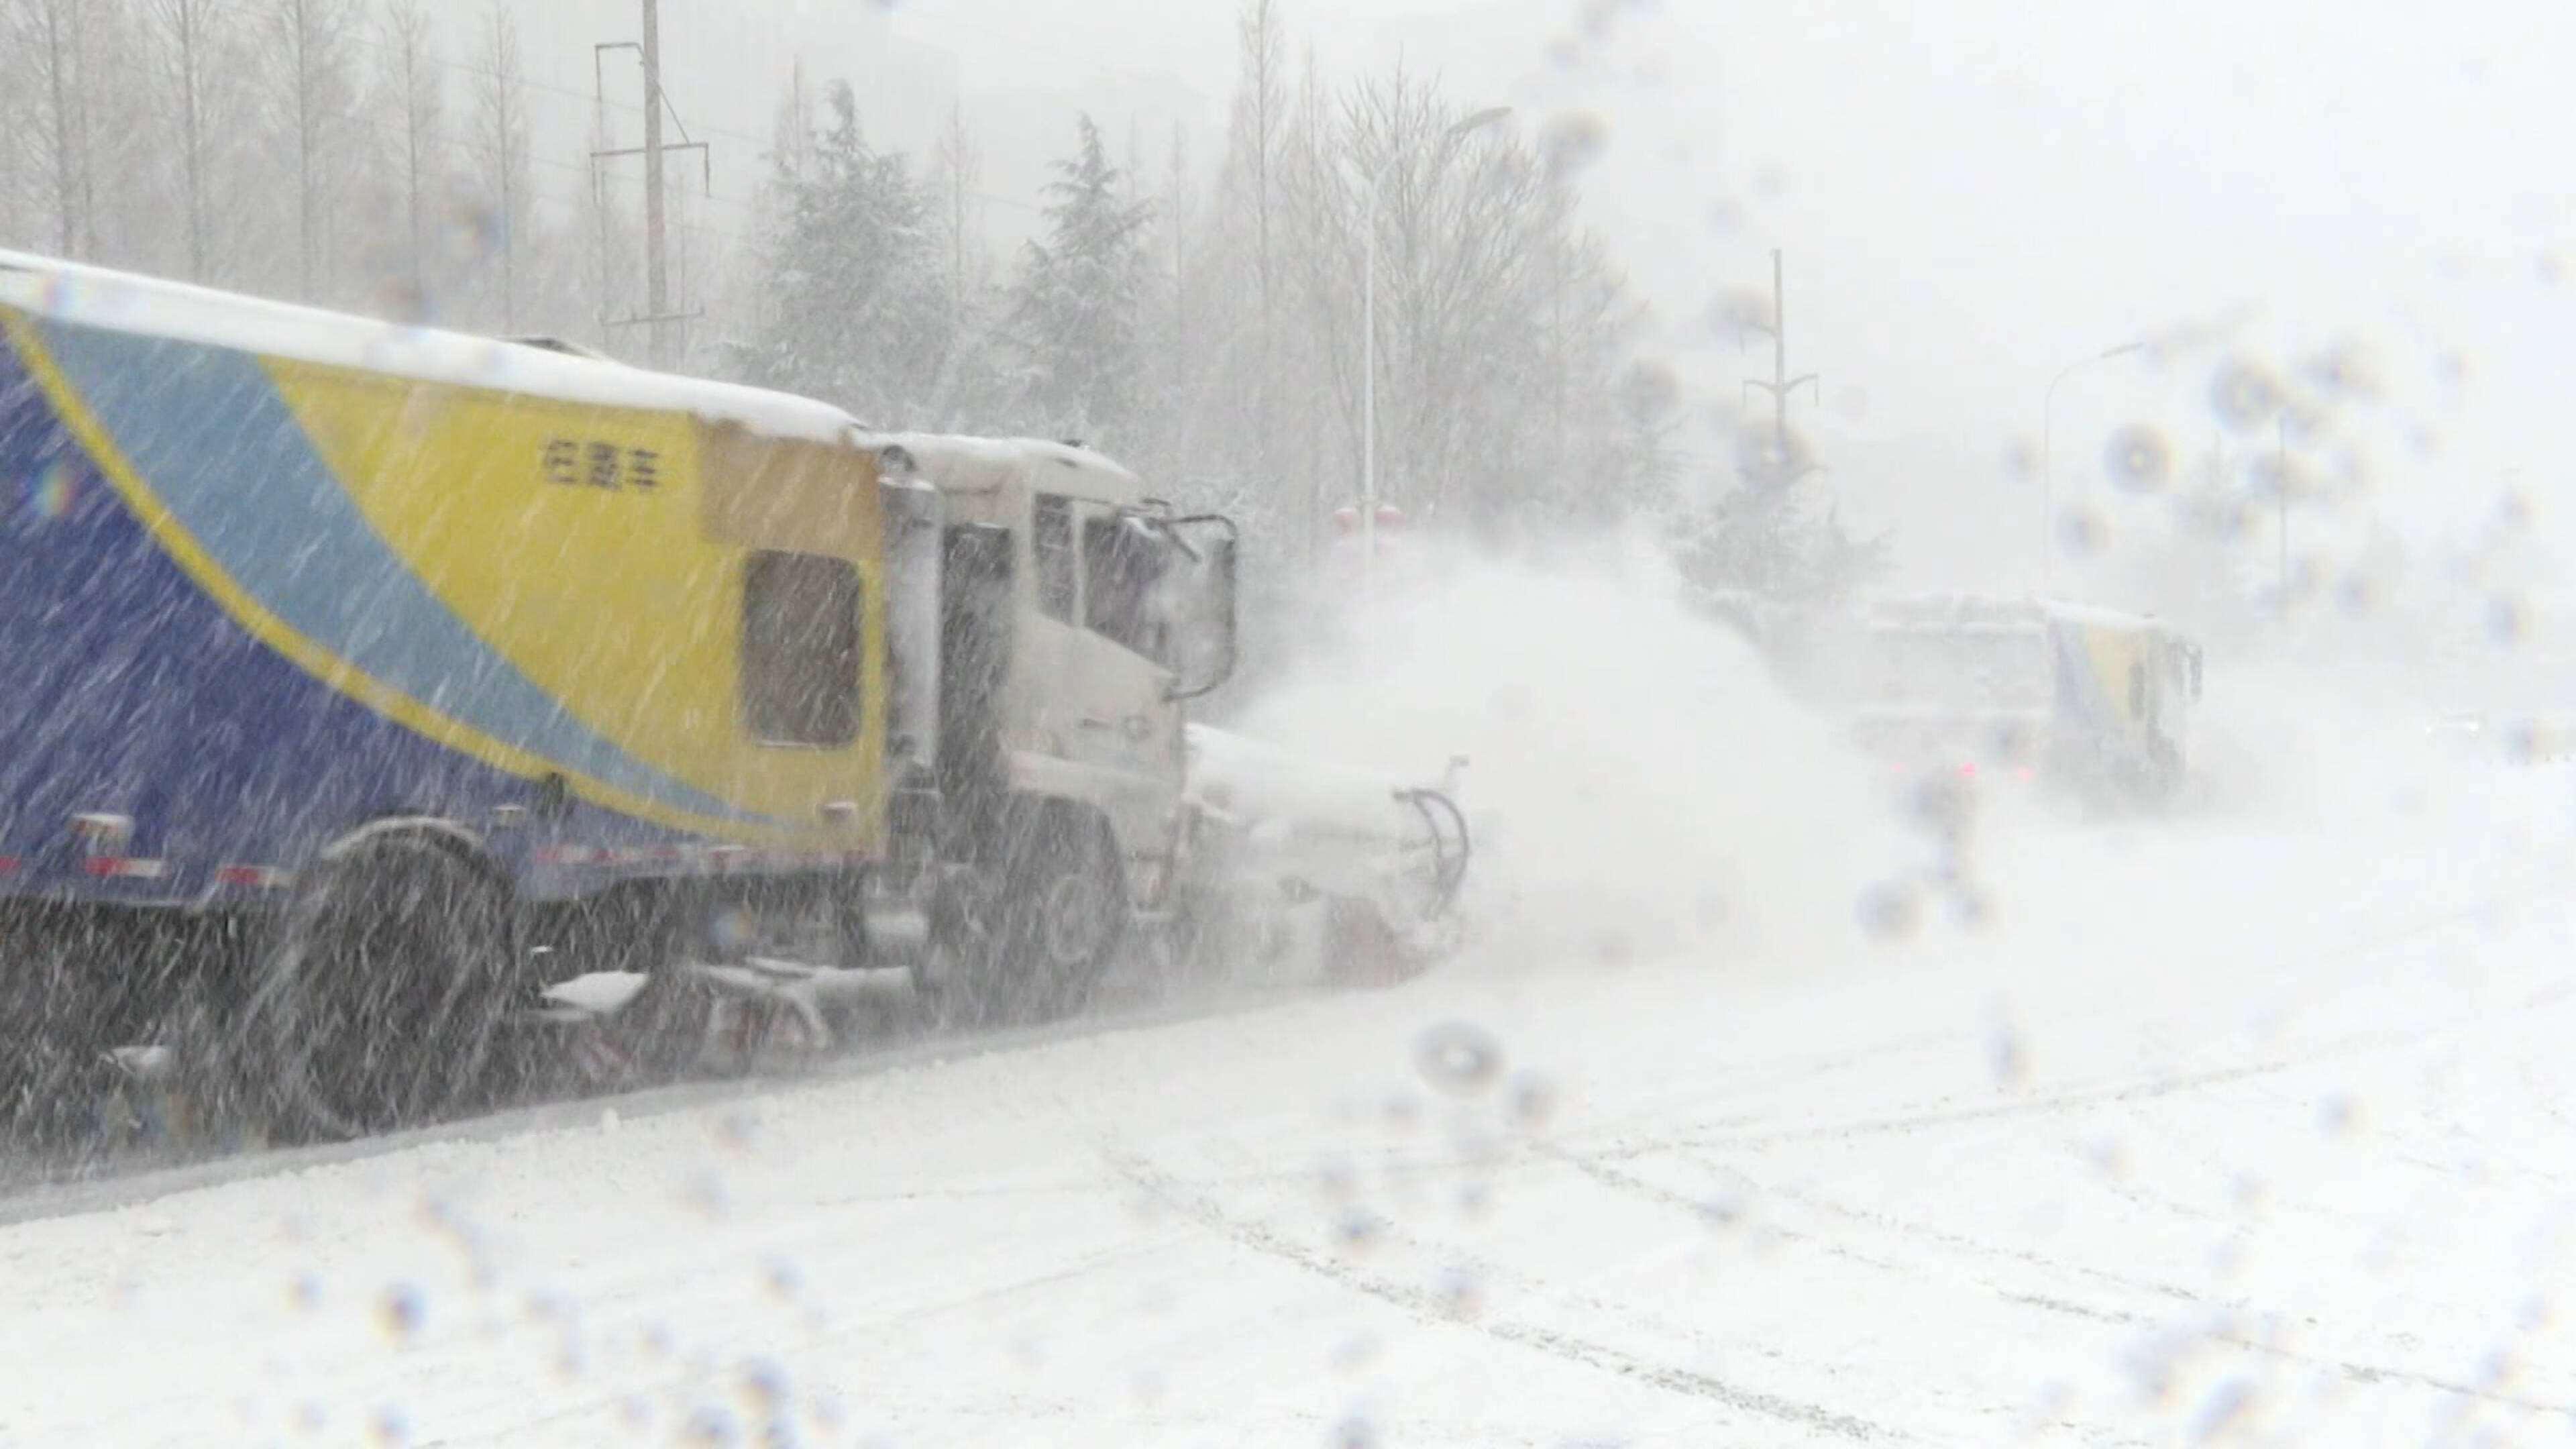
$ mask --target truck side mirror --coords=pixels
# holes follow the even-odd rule
[[[1176,549],[1172,566],[1189,574],[1188,617],[1183,621],[1179,648],[1174,651],[1174,679],[1166,698],[1176,702],[1207,695],[1233,677],[1239,658],[1238,615],[1238,538],[1232,521],[1213,515],[1174,521],[1174,533],[1208,527],[1216,532],[1212,539],[1191,545],[1187,554]]]

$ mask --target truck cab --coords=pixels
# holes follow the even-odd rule
[[[889,474],[910,473],[936,489],[940,502],[935,774],[942,806],[941,858],[973,865],[982,885],[981,961],[947,958],[940,969],[980,978],[985,992],[1013,998],[1009,1015],[1072,1008],[1130,927],[1160,921],[1170,911],[1185,821],[1187,703],[1222,684],[1235,667],[1235,533],[1221,516],[1180,517],[1120,464],[1075,444],[892,433],[880,437]]]

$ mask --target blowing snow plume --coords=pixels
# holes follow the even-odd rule
[[[1610,544],[1544,562],[1504,561],[1412,542],[1365,590],[1337,579],[1309,603],[1312,647],[1240,714],[1238,727],[1321,763],[1409,778],[1436,778],[1453,755],[1468,759],[1457,793],[1476,830],[1477,853],[1459,904],[1486,964],[1506,970],[1682,956],[1751,961],[1858,940],[1854,903],[1899,863],[1905,836],[1853,760],[1775,686],[1757,654],[1732,632],[1686,608],[1680,581],[1650,548]]]

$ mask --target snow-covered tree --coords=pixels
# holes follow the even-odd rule
[[[1057,179],[1048,187],[1048,236],[1029,243],[1006,326],[1025,366],[1020,380],[1025,416],[1052,433],[1120,446],[1138,419],[1144,382],[1140,314],[1146,267],[1145,241],[1151,207],[1127,195],[1125,172],[1110,163],[1097,125],[1085,114],[1074,155],[1056,163]]]
[[[1689,405],[1671,371],[1644,354],[1638,307],[1607,248],[1581,224],[1579,157],[1553,116],[1476,116],[1423,78],[1398,72],[1343,85],[1294,55],[1277,0],[1244,0],[1238,31],[1241,74],[1226,143],[1204,170],[1180,135],[1164,148],[1131,131],[1116,158],[1088,117],[1043,195],[1044,224],[998,291],[984,277],[973,137],[954,116],[918,175],[863,144],[854,106],[812,131],[791,87],[762,222],[761,323],[731,354],[738,376],[830,397],[872,420],[1085,438],[1140,468],[1166,497],[1235,513],[1248,533],[1247,586],[1279,583],[1324,555],[1337,507],[1357,500],[1363,451],[1360,305],[1370,228],[1378,245],[1377,436],[1381,491],[1424,527],[1501,537],[1607,523],[1668,507],[1678,482],[1673,441]]]
[[[911,172],[904,157],[875,150],[864,137],[852,88],[836,81],[825,94],[826,122],[799,151],[778,156],[773,184],[783,222],[768,257],[763,322],[755,340],[737,353],[733,366],[752,381],[828,399],[879,426],[903,426],[921,423],[954,344],[947,251],[931,193]]]
[[[1732,602],[1750,601],[1765,609],[1801,614],[1837,607],[1885,568],[1887,557],[1885,539],[1854,540],[1830,508],[1819,518],[1803,494],[1737,487],[1705,507],[1689,510],[1673,520],[1675,558],[1689,584],[1709,603],[1731,612]]]

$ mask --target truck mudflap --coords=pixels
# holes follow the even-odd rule
[[[632,1085],[695,1073],[745,1070],[762,1063],[811,1061],[840,1049],[849,1017],[883,1009],[905,992],[931,946],[928,913],[916,890],[870,890],[861,904],[865,936],[853,960],[845,942],[825,940],[806,953],[785,942],[667,963],[653,972],[602,969],[542,985],[514,1023],[525,1033],[555,1039],[543,1056],[569,1068],[578,1086]]]
[[[1471,828],[1455,797],[1455,780],[1465,761],[1454,757],[1438,786],[1413,785],[1308,759],[1242,735],[1194,724],[1189,728],[1190,788],[1185,803],[1191,818],[1185,884],[1202,918],[1221,922],[1230,948],[1266,963],[1281,960],[1303,937],[1324,979],[1342,981],[1401,980],[1429,968],[1464,944],[1463,922],[1457,907],[1474,852]]]

